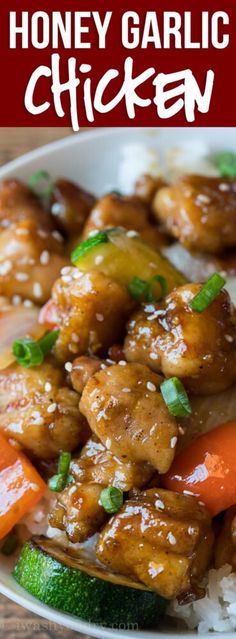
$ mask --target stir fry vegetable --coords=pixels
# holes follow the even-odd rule
[[[236,422],[227,422],[208,433],[204,434],[194,441],[177,457],[172,465],[170,470],[163,478],[163,483],[166,488],[182,493],[184,492],[196,495],[206,506],[213,516],[225,510],[236,503],[236,475],[235,471],[236,463]]]
[[[0,447],[1,451],[0,462],[0,539],[4,538],[21,518],[34,507],[46,491],[47,487],[43,480],[28,459],[21,453],[14,449],[0,434]]]

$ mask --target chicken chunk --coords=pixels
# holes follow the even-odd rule
[[[97,558],[112,571],[131,576],[166,598],[170,599],[194,591],[208,566],[211,554],[213,539],[213,535],[209,516],[204,507],[200,506],[194,497],[177,494],[166,490],[152,488],[127,501],[119,512],[111,518],[102,531],[97,542]]]
[[[236,506],[232,506],[225,514],[224,523],[221,532],[217,540],[215,551],[215,564],[216,568],[220,568],[222,566],[226,564],[230,564],[235,572],[236,570]]]
[[[175,419],[170,414],[165,404],[159,389],[162,378],[151,371],[145,365],[135,364],[128,364],[124,366],[114,365],[107,369],[101,370],[90,378],[82,394],[80,405],[81,411],[87,419],[91,429],[100,439],[105,446],[121,459],[136,462],[148,462],[161,473],[165,473],[169,469],[174,457],[178,431]]]
[[[49,214],[40,206],[40,202],[29,188],[18,180],[14,179],[7,179],[0,183],[0,230],[3,230],[12,226],[25,220],[33,221],[38,226],[47,230],[53,230],[52,220]]]
[[[45,231],[45,229],[39,228],[33,220],[26,220],[16,224],[0,233],[0,295],[4,295],[11,298],[15,295],[34,301],[37,304],[43,304],[50,296],[51,288],[56,278],[59,276],[61,268],[67,264],[68,260],[63,254],[63,246],[58,235],[54,236],[54,231]]]
[[[157,218],[163,223],[166,229],[186,247],[195,251],[218,253],[229,247],[236,247],[236,219],[235,215],[236,203],[236,182],[232,180],[226,180],[222,178],[199,176],[188,176],[179,179],[175,184],[159,190],[153,203]]]
[[[78,447],[83,439],[83,431],[86,427],[86,421],[79,411],[79,399],[78,394],[66,386],[64,373],[56,367],[54,360],[31,369],[23,368],[15,363],[0,372],[0,428],[8,438],[16,440],[25,450],[42,459],[51,459],[57,456],[61,450],[70,451]]]
[[[128,333],[125,341],[124,350],[127,361],[140,362],[149,365],[155,372],[161,372],[167,377],[175,376],[181,379],[188,389],[197,394],[213,394],[228,388],[236,379],[236,315],[227,292],[223,289],[206,310],[201,313],[191,310],[190,302],[200,289],[200,284],[187,284],[174,290],[163,303],[146,305],[133,316],[128,325]]]
[[[162,177],[155,177],[147,174],[143,174],[137,179],[135,186],[135,193],[143,202],[151,207],[154,197],[158,191],[166,185]]]
[[[113,456],[95,436],[86,443],[79,457],[71,462],[70,473],[76,482],[69,485],[60,495],[49,519],[50,525],[66,532],[69,539],[72,543],[85,541],[89,537],[97,532],[105,522],[108,516],[99,501],[102,488],[113,485],[125,492],[134,487],[140,488],[147,484],[153,473],[153,468],[148,464],[124,462]]]
[[[84,391],[83,390],[91,376],[98,371],[101,367],[101,365],[105,366],[104,361],[96,357],[80,356],[74,360],[72,364],[72,368],[70,376],[72,385],[75,390],[80,394]]]
[[[52,295],[59,321],[60,334],[56,346],[56,355],[61,360],[71,359],[77,355],[88,353],[93,354],[106,349],[118,339],[124,330],[125,322],[133,307],[133,303],[125,286],[115,282],[100,272],[92,271],[83,275],[77,268],[69,268],[66,273],[54,285]]]
[[[112,193],[105,196],[97,202],[91,212],[84,229],[83,236],[85,239],[95,230],[99,231],[107,228],[122,227],[128,230],[135,230],[140,234],[141,238],[155,248],[165,244],[165,238],[163,233],[155,226],[149,223],[149,212],[147,207],[138,197],[132,196],[122,196]]]
[[[54,184],[51,208],[51,212],[61,230],[69,236],[80,233],[83,226],[95,201],[94,196],[80,187],[69,181],[63,178],[59,178]]]

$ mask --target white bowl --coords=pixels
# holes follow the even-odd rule
[[[117,173],[120,162],[121,154],[124,145],[140,143],[156,149],[162,153],[168,148],[176,145],[180,148],[187,140],[196,144],[201,139],[209,147],[210,151],[225,149],[231,149],[236,151],[236,128],[183,128],[137,129],[119,128],[121,129],[103,129],[77,134],[53,143],[29,153],[0,168],[0,180],[4,178],[15,177],[25,180],[35,171],[42,168],[48,171],[53,177],[64,176],[75,181],[99,195],[106,189],[107,185],[117,188]],[[84,622],[74,616],[59,612],[41,603],[26,592],[12,578],[9,563],[0,558],[0,592],[22,606],[50,621],[94,637],[113,639],[148,639],[162,637],[166,639],[172,639],[180,637],[196,638],[196,633],[178,632],[177,634],[170,631],[139,632],[107,629]],[[235,633],[226,633],[227,639],[235,639]],[[211,633],[211,636],[219,636],[219,633]]]

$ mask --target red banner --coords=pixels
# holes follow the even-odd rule
[[[222,0],[203,2],[164,0],[144,2],[133,0],[127,5],[126,0],[121,0],[117,3],[106,0],[93,1],[93,5],[85,0],[50,0],[42,0],[38,9],[32,0],[19,2],[15,0],[5,1],[0,10],[0,55],[2,98],[0,104],[0,126],[71,126],[76,130],[82,126],[236,126],[234,63],[235,59],[236,13],[232,1]]]

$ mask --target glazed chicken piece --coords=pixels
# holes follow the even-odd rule
[[[210,518],[204,507],[199,505],[195,497],[178,494],[166,490],[153,488],[138,494],[133,498],[128,500],[119,512],[111,518],[102,531],[97,542],[97,558],[112,571],[135,578],[168,600],[177,596],[186,597],[194,594],[203,575],[209,564],[213,541]]]
[[[137,179],[135,186],[135,194],[146,204],[152,208],[152,203],[155,196],[158,191],[166,185],[165,181],[160,177],[155,177],[147,174],[143,174]]]
[[[67,264],[68,260],[63,254],[63,245],[59,234],[41,228],[32,220],[25,220],[10,227],[0,233],[0,295],[4,295],[10,298],[15,295],[19,296],[24,299],[28,299],[33,301],[37,304],[43,304],[50,296],[51,288],[56,278],[59,276],[61,268]]]
[[[140,488],[147,484],[154,472],[152,467],[148,464],[124,462],[113,456],[96,437],[91,437],[82,451],[80,457],[71,461],[70,472],[76,482],[69,485],[60,495],[49,519],[50,525],[66,532],[67,536],[73,543],[85,541],[89,537],[97,532],[105,522],[108,516],[99,501],[102,488],[113,485],[125,492],[134,487]]]
[[[87,419],[91,429],[99,438],[105,446],[121,459],[136,462],[147,462],[154,466],[160,473],[164,473],[169,469],[174,457],[178,431],[175,418],[171,416],[165,404],[159,389],[162,378],[151,371],[146,366],[139,364],[129,364],[122,366],[118,364],[105,369],[101,370],[91,377],[83,391],[80,403],[80,409]]]
[[[41,459],[51,459],[57,456],[61,450],[71,451],[84,442],[83,433],[87,430],[86,421],[79,411],[79,398],[78,394],[66,386],[64,372],[58,369],[53,358],[51,361],[30,369],[24,368],[15,363],[0,372],[0,428],[7,437],[15,440],[26,450]]]
[[[95,357],[81,356],[74,359],[72,365],[72,369],[70,375],[71,382],[74,389],[80,394],[82,394],[83,390],[91,376],[95,374],[102,367],[106,367],[105,361]]]
[[[52,298],[55,304],[60,332],[55,351],[58,358],[63,361],[87,352],[94,354],[101,350],[105,350],[121,336],[127,319],[135,304],[129,295],[125,286],[117,283],[98,271],[92,271],[83,275],[77,268],[66,268],[66,274],[57,280],[53,288]]]
[[[140,234],[141,238],[155,248],[163,245],[167,242],[164,234],[155,226],[150,224],[149,219],[149,212],[147,207],[138,197],[132,196],[122,196],[112,193],[105,196],[97,202],[91,212],[84,229],[83,234],[83,238],[87,238],[92,232],[103,230],[107,228],[122,227],[128,230],[133,230]]]
[[[178,180],[175,184],[159,190],[153,202],[153,206],[157,219],[163,223],[165,228],[186,247],[193,250],[214,253],[221,253],[225,248],[236,247],[236,219],[235,215],[236,203],[236,181],[220,178],[201,176],[186,176]]]
[[[223,527],[219,536],[216,543],[215,554],[215,567],[218,568],[226,564],[232,565],[233,571],[236,571],[236,505],[227,510],[224,518],[224,522]]]
[[[25,220],[31,220],[40,227],[46,230],[53,230],[53,226],[51,217],[42,207],[38,199],[26,185],[15,179],[6,179],[0,183],[0,230],[3,230]]]
[[[70,236],[76,234],[80,233],[83,226],[95,201],[94,196],[77,185],[63,178],[60,178],[54,183],[52,200],[51,205],[51,213],[55,218],[56,222],[63,232]]]
[[[162,303],[146,305],[131,318],[128,325],[128,332],[125,342],[124,349],[126,360],[133,362],[142,362],[157,372],[161,372],[167,377],[175,376],[182,380],[188,389],[198,395],[214,394],[227,388],[236,380],[236,316],[228,294],[224,288],[206,310],[201,313],[191,310],[190,302],[200,289],[200,284],[187,284],[175,289]]]

